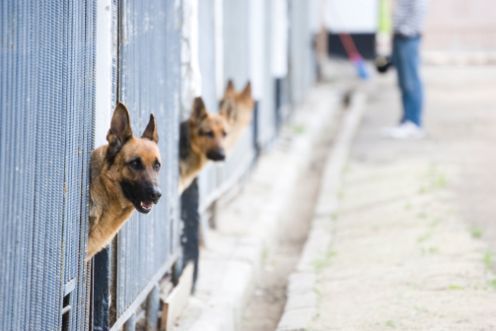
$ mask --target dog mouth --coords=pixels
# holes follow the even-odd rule
[[[156,187],[150,186],[144,186],[128,181],[122,181],[121,185],[124,195],[132,204],[138,212],[145,214],[149,213],[152,209],[154,204],[157,204],[161,196],[160,190]]]
[[[139,201],[139,202],[135,204],[136,209],[140,212],[145,214],[149,213],[152,209],[154,202],[152,201]]]

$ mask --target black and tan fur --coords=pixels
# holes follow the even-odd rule
[[[148,213],[158,201],[161,195],[158,184],[160,165],[160,156],[156,123],[152,114],[142,137],[135,137],[132,132],[128,112],[125,106],[119,103],[115,108],[107,136],[108,144],[102,146],[93,151],[91,158],[90,213],[90,228],[86,260],[90,259],[103,248],[108,245],[136,209],[142,213]]]
[[[226,148],[231,149],[239,139],[245,128],[249,126],[252,120],[255,101],[252,96],[251,85],[249,81],[241,92],[236,92],[234,84],[230,79],[227,84],[223,98],[219,105],[219,114],[226,119],[230,129],[229,135],[226,141]]]
[[[224,145],[227,133],[227,127],[226,120],[221,116],[207,112],[204,102],[199,96],[193,101],[192,111],[189,119],[181,123],[180,130],[180,175],[179,192],[182,193],[192,182],[209,160],[214,161],[223,161],[225,158],[225,152]]]

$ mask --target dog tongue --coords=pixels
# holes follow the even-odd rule
[[[140,204],[143,209],[148,210],[152,208],[152,204],[153,203],[149,202],[142,201]]]

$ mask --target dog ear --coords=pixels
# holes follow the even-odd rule
[[[107,158],[109,161],[111,163],[124,144],[132,137],[132,132],[130,122],[129,114],[127,110],[126,106],[119,102],[114,110],[111,122],[111,126],[107,134],[107,140],[109,144],[107,154]]]
[[[158,143],[158,133],[156,125],[156,122],[153,114],[150,114],[150,118],[146,128],[144,132],[143,133],[142,138],[145,138],[153,141],[156,143]]]
[[[251,98],[252,94],[251,83],[252,82],[248,81],[245,86],[242,92],[241,93],[242,96],[247,98]]]
[[[192,110],[190,118],[195,121],[199,122],[206,118],[208,114],[207,115],[206,107],[202,98],[200,97],[196,97],[193,102]]]
[[[223,117],[227,122],[232,122],[235,118],[235,108],[234,101],[230,99],[226,99],[221,100],[219,104],[219,115]]]
[[[235,95],[235,87],[233,82],[230,78],[227,83],[224,95],[224,98],[229,97],[234,97]]]

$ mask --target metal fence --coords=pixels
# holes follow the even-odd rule
[[[0,330],[87,330],[88,310],[84,263],[84,256],[88,215],[88,172],[89,154],[93,146],[92,130],[94,94],[94,79],[93,72],[95,53],[94,35],[95,9],[92,1],[66,2],[51,0],[43,2],[23,1],[3,1],[0,8],[0,248]]]
[[[95,293],[97,297],[110,296],[110,306],[99,307],[110,312],[109,316],[98,321],[98,327],[104,329],[109,326],[116,330],[126,323],[128,328],[135,322],[140,306],[151,293],[157,293],[159,281],[175,262],[179,253],[179,209],[177,192],[178,182],[178,145],[180,82],[180,43],[179,6],[173,1],[159,1],[122,0],[115,3],[113,9],[116,13],[113,24],[117,26],[117,50],[114,54],[114,61],[117,65],[115,75],[116,98],[126,104],[130,113],[133,128],[139,136],[149,120],[150,112],[155,115],[159,132],[159,145],[162,158],[163,167],[160,173],[160,180],[163,196],[159,203],[149,215],[135,214],[125,225],[118,235],[113,245],[110,259],[103,259],[97,267],[110,270],[102,273],[104,277],[95,277],[95,282],[107,282],[108,286],[102,289],[103,293]],[[158,306],[159,296],[150,299],[156,301],[153,305]],[[157,316],[157,311],[147,313]]]
[[[89,159],[94,140],[95,124],[95,61],[99,55],[96,43],[96,1],[4,1],[0,6],[0,250],[0,330],[83,330],[134,329],[142,305],[146,300],[145,317],[157,321],[159,282],[180,256],[181,219],[178,192],[178,145],[180,113],[190,109],[182,109],[181,94],[185,77],[181,73],[183,4],[195,0],[107,0],[112,17],[112,82],[109,105],[121,101],[128,106],[135,134],[144,129],[150,112],[156,115],[163,166],[160,179],[163,197],[151,213],[145,216],[137,214],[126,224],[111,246],[95,257],[93,281],[84,263],[88,217]],[[269,0],[196,0],[198,8],[198,57],[202,80],[202,94],[210,111],[215,111],[228,79],[233,79],[238,89],[251,80],[256,104],[255,118],[223,165],[210,165],[199,178],[199,211],[206,211],[225,191],[234,186],[255,162],[260,148],[267,147],[277,134],[283,100],[297,104],[312,81],[312,57],[309,32],[306,0],[275,0],[288,10],[282,12]],[[290,23],[286,43],[279,43],[277,31],[287,31],[276,24],[283,17]],[[274,54],[278,51],[287,62],[287,70],[274,70]]]
[[[135,122],[135,128],[143,129],[146,125],[150,112],[156,114],[159,130],[161,155],[164,168],[161,172],[161,183],[165,196],[149,215],[144,216],[137,214],[128,222],[118,236],[117,245],[116,287],[115,291],[116,307],[116,318],[125,320],[125,313],[142,291],[151,291],[148,285],[153,278],[157,285],[162,275],[170,269],[178,254],[178,200],[177,196],[178,176],[178,120],[180,76],[180,33],[175,3],[171,1],[166,2],[158,0],[149,1],[133,0],[121,1],[121,35],[119,39],[119,73],[118,88],[121,93],[120,99],[131,109],[130,115]]]
[[[283,115],[281,108],[300,104],[306,92],[315,79],[310,16],[310,5],[308,1],[290,0],[265,1],[260,0],[222,0],[222,22],[223,50],[221,68],[223,84],[232,78],[237,88],[241,89],[249,80],[252,84],[252,90],[256,104],[255,115],[252,127],[247,129],[224,164],[210,164],[200,177],[199,185],[200,195],[200,208],[203,212],[226,191],[237,183],[240,177],[248,171],[255,160],[259,149],[268,145],[275,137],[280,123],[287,113]],[[206,100],[211,111],[217,111],[216,105],[223,92],[224,85],[211,84],[217,80],[215,67],[216,63],[212,58],[216,56],[214,46],[215,42],[214,19],[214,0],[199,1],[199,41],[201,53],[200,62],[202,81],[202,95]],[[279,20],[284,20],[282,29],[276,29]],[[281,55],[273,53],[283,53],[282,60],[286,64],[281,64]],[[283,38],[282,46],[274,47],[275,42],[281,44]],[[274,68],[283,66],[283,70]]]

